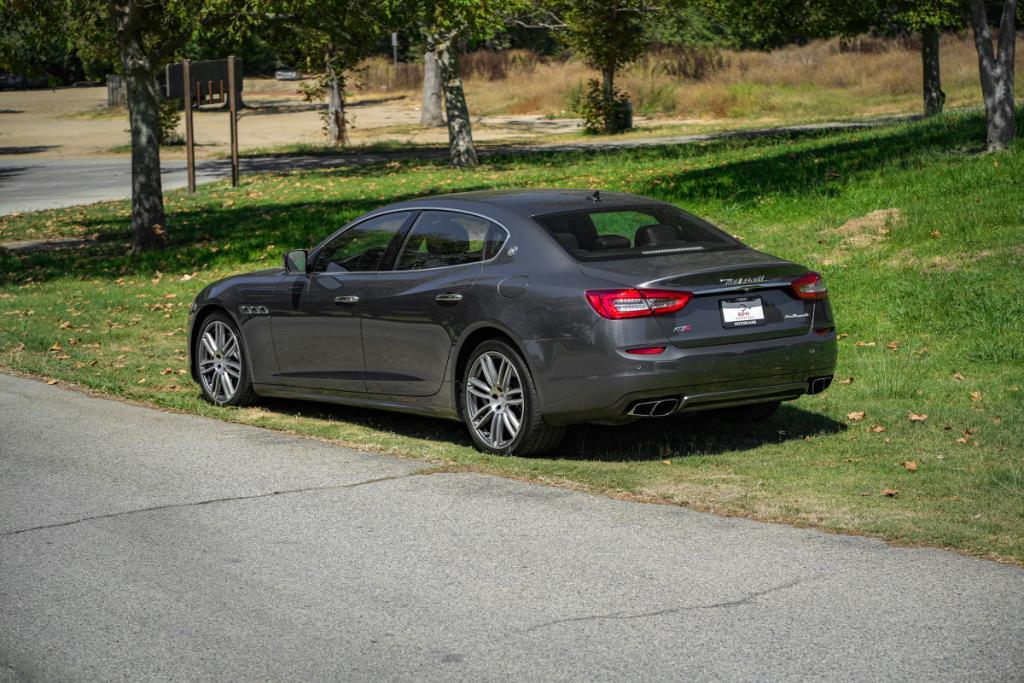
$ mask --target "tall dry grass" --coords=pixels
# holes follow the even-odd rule
[[[665,49],[652,51],[624,69],[618,79],[619,86],[630,94],[637,115],[690,119],[748,118],[752,119],[803,120],[918,111],[921,107],[922,72],[919,48],[914,41],[863,37],[851,40],[825,40],[768,52]],[[498,52],[482,51],[466,55],[461,62],[468,100],[473,114],[537,114],[551,116],[572,115],[572,101],[588,80],[599,75],[578,61],[543,58],[523,49]],[[948,34],[941,41],[942,78],[948,107],[981,105],[976,53],[970,35]],[[421,85],[421,65],[400,64],[397,69],[382,57],[366,61],[363,74],[368,92],[405,92],[415,98]],[[1024,74],[1024,37],[1018,37],[1016,69]],[[1024,76],[1017,79],[1019,94],[1024,94]]]

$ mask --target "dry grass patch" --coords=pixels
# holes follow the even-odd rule
[[[653,50],[622,70],[616,83],[630,95],[637,115],[700,119],[746,119],[762,123],[823,120],[885,114],[916,113],[921,109],[922,70],[919,46],[905,40],[860,37],[852,41],[824,40],[768,51],[702,50],[672,48]],[[553,116],[573,116],[572,101],[590,79],[598,78],[598,73],[577,60],[542,57],[525,50],[494,52],[483,50],[466,55],[462,64],[470,110],[476,115],[499,114],[539,114]],[[942,79],[948,107],[981,106],[976,50],[969,34],[946,34],[941,41]],[[405,92],[418,96],[422,75],[421,64],[391,65],[389,59],[375,58],[364,63],[365,92],[377,96]],[[1016,54],[1017,69],[1024,70],[1024,38],[1019,38]],[[1024,81],[1016,87],[1024,95]]]

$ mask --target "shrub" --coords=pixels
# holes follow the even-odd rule
[[[181,108],[182,104],[180,100],[161,100],[159,107],[158,130],[158,138],[159,144],[171,146],[182,145],[186,142],[178,132],[178,126],[182,115]]]
[[[597,79],[588,80],[587,89],[575,100],[573,108],[583,119],[584,130],[589,133],[620,133],[632,127],[632,108],[629,95],[613,87],[610,96]]]

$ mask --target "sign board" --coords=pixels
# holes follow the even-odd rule
[[[197,61],[190,62],[190,80],[193,99],[198,95],[200,103],[213,102],[224,102],[229,88],[228,59]],[[163,89],[164,96],[168,99],[184,99],[182,62],[166,66],[166,78]],[[242,59],[234,59],[234,81],[237,94],[241,94],[243,88],[242,67]]]

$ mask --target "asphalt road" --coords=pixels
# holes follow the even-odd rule
[[[1021,680],[1024,669],[1024,571],[939,550],[894,548],[877,541],[707,515],[675,507],[639,504],[475,474],[423,473],[424,463],[368,454],[274,432],[122,404],[0,374],[0,680],[175,680],[672,679]]]
[[[0,215],[69,206],[100,201],[129,198],[131,193],[131,176],[130,159],[127,155],[89,158],[44,157],[28,154],[0,155]],[[726,137],[753,137],[879,126],[909,117],[890,117],[861,122],[835,122],[717,133],[639,138],[626,137],[617,140],[594,142],[571,142],[553,145],[490,146],[480,149],[480,157],[496,154],[527,154],[541,152],[585,151],[598,152],[605,150],[663,145],[688,144]],[[270,171],[292,171],[360,165],[394,159],[423,158],[446,158],[446,149],[399,150],[376,153],[353,153],[335,156],[302,156],[246,158],[240,161],[242,175]],[[230,178],[230,160],[205,160],[197,163],[197,182],[201,183]],[[185,161],[165,160],[162,164],[162,185],[165,190],[186,187]]]

